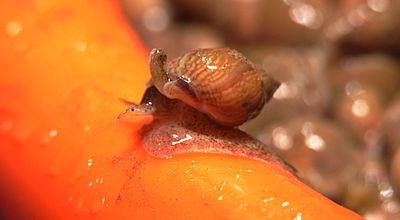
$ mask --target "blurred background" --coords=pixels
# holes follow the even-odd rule
[[[227,47],[237,49],[255,63],[261,66],[282,83],[272,99],[256,119],[246,123],[241,128],[266,144],[274,147],[284,159],[293,165],[307,184],[338,203],[355,211],[369,219],[400,219],[400,12],[400,0],[233,0],[121,0],[126,15],[148,50],[156,47],[165,49],[170,59],[180,56],[190,49],[210,47]]]

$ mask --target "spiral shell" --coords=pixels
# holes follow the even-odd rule
[[[167,58],[165,52],[159,49],[154,49],[150,55],[150,69],[152,76],[152,82],[162,94],[171,99],[178,99],[206,114],[211,118],[220,124],[226,126],[237,126],[257,116],[264,105],[272,96],[280,84],[266,73],[263,69],[252,63],[241,54],[235,50],[229,49],[199,49],[193,50],[165,64]]]

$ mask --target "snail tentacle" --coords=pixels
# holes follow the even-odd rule
[[[143,100],[141,104],[137,104],[123,99],[121,99],[122,102],[129,107],[129,108],[125,110],[118,115],[117,120],[118,121],[127,113],[131,112],[136,114],[139,115],[152,115],[155,111],[156,110],[155,108],[152,104],[152,102],[145,102],[144,104]]]

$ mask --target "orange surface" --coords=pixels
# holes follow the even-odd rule
[[[227,155],[195,154],[180,155],[168,160],[152,158],[143,151],[138,134],[141,124],[151,121],[151,117],[135,117],[131,121],[119,124],[115,122],[117,115],[125,108],[118,98],[139,102],[145,89],[145,83],[149,78],[146,52],[124,19],[116,1],[20,0],[0,1],[0,210],[6,217],[48,219],[113,219],[142,217],[153,218],[170,218],[174,216],[202,218],[231,217],[236,219],[270,217],[274,219],[357,219],[359,216],[327,199],[295,179],[266,163]]]

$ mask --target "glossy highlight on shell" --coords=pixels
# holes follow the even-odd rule
[[[237,126],[257,116],[264,105],[272,96],[280,84],[266,73],[263,69],[251,62],[241,54],[235,50],[229,49],[198,49],[188,52],[182,56],[175,59],[166,64],[167,57],[164,51],[159,49],[153,49],[150,55],[150,69],[152,76],[152,82],[155,86],[162,94],[171,99],[178,99],[206,114],[211,118],[220,124],[226,126]]]

